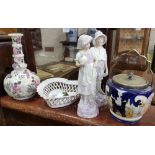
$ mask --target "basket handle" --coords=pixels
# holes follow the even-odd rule
[[[139,52],[137,50],[133,49],[134,50],[129,50],[121,52],[115,59],[115,60],[112,61],[112,65],[110,71],[109,76],[111,79],[114,73],[114,70],[118,72],[125,70],[137,70],[145,72],[149,72],[151,77],[151,86],[153,86],[153,73],[151,69],[151,63],[146,57],[146,56],[139,54]],[[144,64],[141,63],[144,62]],[[135,61],[130,61],[133,60]],[[127,66],[129,67],[126,67]]]

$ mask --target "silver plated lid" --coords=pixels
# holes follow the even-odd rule
[[[121,87],[134,88],[143,88],[147,87],[149,83],[144,78],[133,74],[134,73],[131,73],[127,74],[119,74],[112,77],[112,81],[117,84],[123,86]]]

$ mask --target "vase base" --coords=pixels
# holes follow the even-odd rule
[[[12,97],[16,100],[26,100],[32,98],[35,94],[32,95],[27,97],[18,98]]]
[[[140,120],[142,117],[142,116],[137,117],[133,118],[127,118],[120,116],[116,114],[110,109],[110,113],[112,114],[112,117],[123,123],[129,124],[133,124]]]

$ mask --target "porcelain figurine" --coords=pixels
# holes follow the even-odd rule
[[[22,100],[31,98],[36,92],[36,89],[40,82],[40,81],[39,77],[34,74],[36,73],[31,72],[28,68],[27,70],[27,65],[24,61],[24,55],[22,49],[21,39],[23,35],[24,34],[17,33],[13,33],[8,35],[11,36],[12,40],[13,54],[14,62],[12,66],[14,70],[9,74],[5,77],[4,82],[4,88],[8,95],[12,97],[17,100]]]
[[[94,56],[96,60],[96,65],[97,63],[96,68],[97,73],[96,84],[96,101],[99,107],[100,107],[106,104],[107,103],[106,100],[106,96],[101,87],[101,85],[102,79],[108,75],[107,59],[107,55],[106,50],[103,46],[105,43],[106,45],[107,39],[106,35],[104,35],[101,31],[97,31],[95,34],[95,36],[93,40],[93,45],[95,46],[90,49],[91,52]]]
[[[96,83],[96,73],[95,60],[92,54],[89,49],[90,47],[90,42],[92,41],[92,37],[87,35],[81,35],[78,40],[77,48],[79,49],[78,53],[77,53],[75,61],[76,61],[76,66],[80,67],[79,68],[78,85],[78,92],[80,95],[80,100],[78,106],[77,112],[78,116],[85,118],[92,118],[97,116],[99,112],[98,107],[95,101]]]

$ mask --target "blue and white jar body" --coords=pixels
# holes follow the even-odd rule
[[[126,88],[113,83],[111,79],[109,79],[106,84],[106,91],[108,102],[110,106],[110,111],[113,117],[114,117],[124,122],[131,123],[137,122],[143,115],[148,109],[150,107],[152,99],[154,95],[153,88],[150,86],[147,87],[142,89],[132,88]]]

